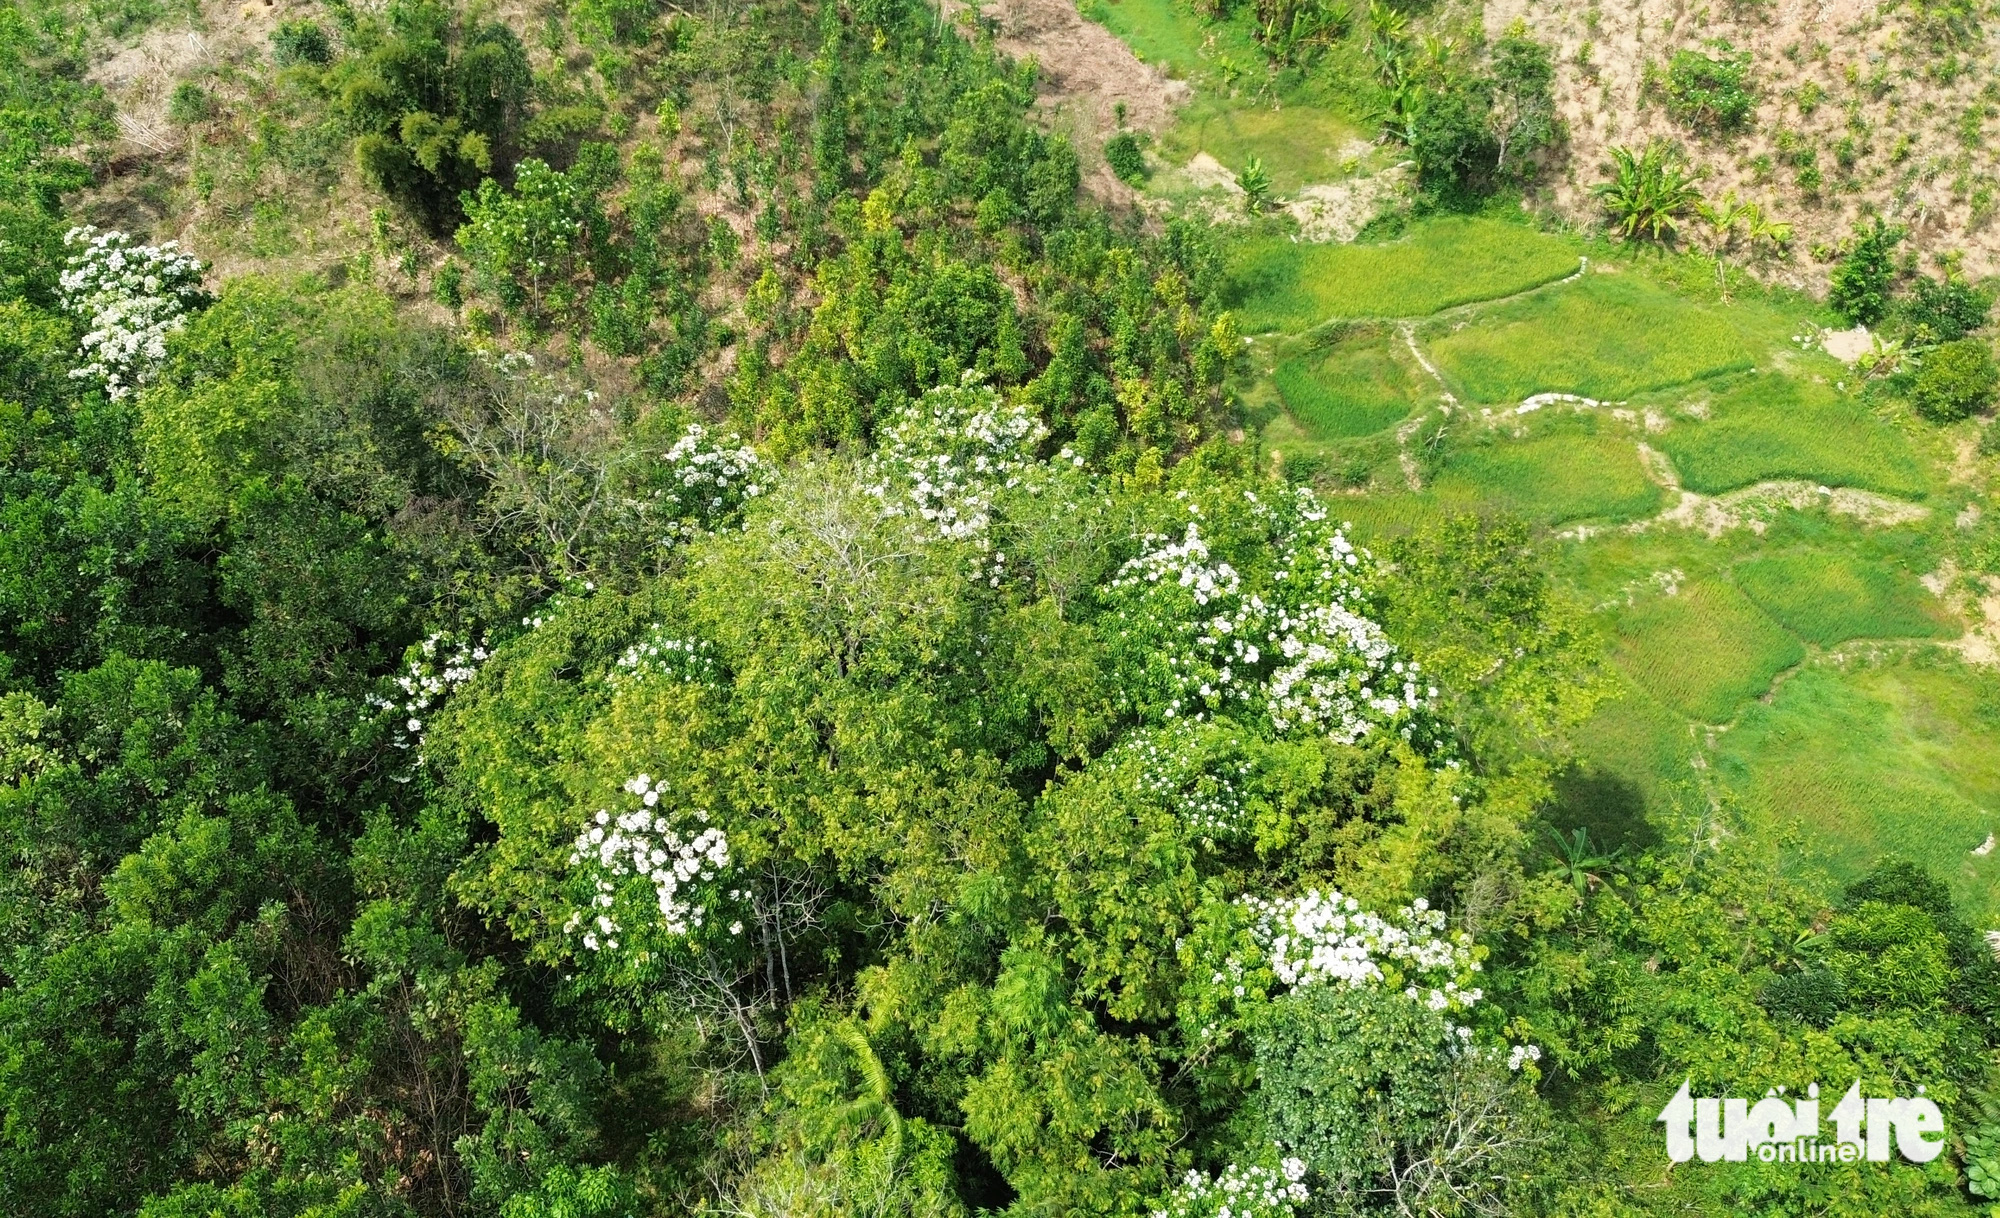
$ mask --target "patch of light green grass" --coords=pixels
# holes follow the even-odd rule
[[[1478,433],[1454,449],[1429,488],[1432,497],[1465,510],[1503,509],[1545,528],[1579,520],[1624,521],[1651,515],[1661,507],[1661,490],[1645,476],[1633,442],[1592,414],[1549,415],[1524,438],[1495,432]]]
[[[1442,217],[1416,225],[1406,236],[1390,243],[1359,245],[1297,243],[1281,235],[1261,234],[1238,240],[1228,252],[1231,305],[1246,333],[1280,330],[1298,332],[1334,318],[1388,318],[1424,316],[1452,306],[1507,296],[1559,279],[1577,270],[1578,254],[1570,242],[1510,222],[1478,217]]]
[[[1161,138],[1159,154],[1172,164],[1184,164],[1203,151],[1239,176],[1252,156],[1260,159],[1277,194],[1284,196],[1308,184],[1330,182],[1348,175],[1347,159],[1359,159],[1348,149],[1359,141],[1364,152],[1368,146],[1359,127],[1328,110],[1314,105],[1239,105],[1203,94],[1183,109],[1174,127]]]
[[[1226,57],[1237,67],[1261,70],[1265,59],[1252,34],[1248,12],[1240,13],[1242,19],[1213,22],[1196,13],[1186,0],[1083,0],[1078,9],[1085,18],[1099,23],[1129,45],[1140,59],[1184,80],[1215,75],[1220,57]]]
[[[1640,814],[1658,823],[1669,810],[1693,796],[1697,776],[1691,763],[1697,750],[1688,719],[1644,692],[1614,667],[1608,675],[1606,696],[1576,736],[1579,777],[1583,781],[1560,793],[1571,820],[1580,824],[1618,819],[1616,813],[1637,803]],[[1592,823],[1592,837],[1605,844],[1652,836],[1636,825],[1626,825],[1620,834],[1604,834]]]
[[[1621,400],[1640,392],[1750,367],[1786,338],[1788,324],[1783,316],[1753,305],[1728,306],[1695,304],[1633,273],[1592,275],[1486,311],[1471,325],[1435,336],[1429,354],[1464,399],[1482,403],[1511,403],[1544,392],[1574,393],[1602,400]]]
[[[1078,10],[1126,42],[1138,57],[1196,85],[1195,93],[1157,144],[1160,157],[1179,166],[1205,151],[1233,173],[1240,173],[1252,156],[1259,158],[1279,195],[1347,175],[1342,161],[1356,155],[1346,149],[1366,139],[1372,128],[1351,118],[1366,111],[1336,86],[1367,78],[1358,39],[1324,50],[1307,71],[1276,71],[1254,35],[1255,15],[1249,6],[1237,6],[1229,17],[1216,22],[1198,14],[1187,0],[1083,0]]]
[[[1436,388],[1411,363],[1395,335],[1378,334],[1339,343],[1328,350],[1311,351],[1279,362],[1272,377],[1288,411],[1306,436],[1323,441],[1369,435],[1403,421],[1424,398],[1427,389],[1433,398]]]
[[[1829,485],[1857,487],[1906,498],[1922,498],[1927,486],[1922,464],[1906,435],[1893,424],[1880,419],[1862,402],[1808,377],[1761,373],[1726,387],[1707,404],[1708,420],[1679,420],[1654,443],[1671,457],[1685,487],[1711,495],[1766,480],[1803,479]]]
[[[1903,661],[1855,671],[1813,667],[1785,683],[1768,705],[1754,705],[1718,744],[1718,773],[1775,823],[1797,822],[1805,830],[1805,856],[1843,880],[1852,879],[1889,854],[1912,858],[1951,883],[1976,918],[2000,914],[2000,851],[1977,857],[1970,852],[2000,826],[2000,678],[1947,661]]]
[[[1734,568],[1735,581],[1751,600],[1783,626],[1806,641],[1828,647],[1856,638],[1955,637],[1960,631],[1943,607],[1924,591],[1913,573],[1898,568],[1879,556],[1854,556],[1815,549],[1801,549],[1751,558]]]
[[[1727,722],[1742,704],[1766,692],[1776,674],[1804,659],[1805,650],[1801,642],[1778,626],[1738,589],[1718,580],[1700,579],[1681,584],[1673,595],[1649,590],[1612,618],[1610,655],[1620,668],[1641,689],[1674,710],[1705,723]]]

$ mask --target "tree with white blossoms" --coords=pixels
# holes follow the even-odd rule
[[[128,233],[82,226],[69,230],[64,240],[71,251],[58,285],[63,306],[89,327],[78,343],[84,363],[71,371],[71,376],[100,383],[113,401],[125,399],[151,380],[165,363],[167,338],[185,327],[188,315],[208,301],[200,285],[206,266],[172,241],[159,245],[135,245]]]
[[[739,522],[745,504],[769,490],[777,473],[737,436],[715,437],[699,423],[690,423],[671,447],[663,453],[642,510],[657,524],[662,544],[671,547]]]
[[[471,681],[490,654],[480,637],[459,638],[445,632],[433,632],[406,653],[404,671],[393,679],[394,693],[369,695],[367,705],[391,719],[393,747],[410,753],[413,766],[422,762],[422,745],[431,715],[456,691]],[[408,773],[396,780],[408,782]]]
[[[1222,845],[1241,843],[1251,835],[1245,785],[1253,767],[1223,730],[1183,721],[1151,729],[1143,728],[1132,731],[1092,765],[1124,769],[1129,791],[1136,795],[1153,798],[1170,805],[1196,841]]]
[[[1151,1218],[1289,1218],[1311,1197],[1304,1180],[1307,1170],[1304,1160],[1285,1156],[1276,1167],[1227,1165],[1214,1179],[1199,1171],[1190,1170],[1161,1208],[1153,1210]]]
[[[722,674],[721,662],[714,646],[705,640],[677,635],[659,622],[649,626],[644,637],[621,653],[608,677],[613,686],[657,678],[695,685],[712,686],[719,682]]]
[[[1114,649],[1137,678],[1126,692],[1136,713],[1163,721],[1236,712],[1263,717],[1277,733],[1314,733],[1352,744],[1375,732],[1392,732],[1426,752],[1443,748],[1443,731],[1430,712],[1438,693],[1370,615],[1372,559],[1328,519],[1312,491],[1301,487],[1290,495],[1263,497],[1245,490],[1250,516],[1265,533],[1264,573],[1253,579],[1216,553],[1204,535],[1200,506],[1189,501],[1189,519],[1178,534],[1148,534],[1103,591]]]
[[[678,806],[667,783],[643,772],[623,785],[633,804],[625,810],[596,809],[575,837],[568,857],[574,903],[560,930],[578,967],[572,978],[634,989],[694,1008],[697,1018],[725,1019],[735,1026],[746,1056],[762,1078],[764,1063],[756,1021],[761,1006],[776,995],[744,996],[743,985],[756,971],[745,920],[756,921],[756,881],[742,871],[726,830],[703,808]]]
[[[1019,486],[1039,464],[1038,451],[1049,430],[1026,404],[1007,402],[975,372],[967,371],[957,384],[938,385],[878,424],[871,464],[874,491],[890,514],[913,514],[934,526],[939,537],[956,540],[982,539],[988,529],[995,498],[1001,491]],[[1064,449],[1063,458],[1081,464]]]
[[[1203,928],[1181,945],[1192,979],[1181,1016],[1196,1040],[1219,1050],[1246,1036],[1255,1061],[1256,1097],[1279,1153],[1302,1160],[1318,1193],[1348,1212],[1387,1203],[1403,1212],[1507,1213],[1506,1171],[1494,1168],[1536,1153],[1545,1140],[1533,1087],[1540,1050],[1531,1044],[1508,1045],[1490,1029],[1482,1035],[1463,1022],[1485,999],[1477,980],[1483,952],[1421,899],[1386,916],[1337,891],[1311,891],[1289,898],[1246,897],[1209,906]]]

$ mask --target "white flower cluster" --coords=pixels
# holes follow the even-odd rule
[[[665,518],[663,545],[682,544],[703,532],[718,529],[733,519],[747,501],[768,491],[775,474],[752,449],[733,434],[717,442],[699,423],[690,423],[677,441],[662,455],[665,485],[654,489],[650,511]]]
[[[1273,726],[1282,732],[1297,727],[1319,729],[1341,742],[1352,744],[1378,725],[1427,708],[1437,689],[1419,685],[1417,663],[1398,658],[1394,646],[1376,623],[1336,602],[1309,607],[1297,616],[1280,611],[1273,633],[1285,662],[1272,672],[1267,687],[1268,709]]]
[[[1143,548],[1140,554],[1123,564],[1111,583],[1114,588],[1137,588],[1143,585],[1166,585],[1186,589],[1197,606],[1206,606],[1219,598],[1236,596],[1240,588],[1239,574],[1227,562],[1211,563],[1209,547],[1201,540],[1198,523],[1190,522],[1182,539],[1176,543],[1163,535],[1149,534],[1141,539]]]
[[[1213,841],[1232,842],[1247,837],[1246,807],[1240,783],[1250,772],[1250,763],[1237,757],[1213,762],[1204,757],[1193,728],[1183,723],[1152,732],[1135,732],[1123,740],[1105,760],[1133,765],[1133,785],[1142,793],[1158,796],[1172,807],[1185,825],[1195,834]]]
[[[892,515],[911,511],[936,527],[940,537],[962,540],[983,537],[989,524],[993,501],[1002,490],[1017,486],[1037,461],[1036,451],[1049,431],[1026,405],[1005,403],[999,394],[969,370],[958,384],[935,387],[885,421],[877,430],[877,449],[872,459],[877,480],[872,489]]]
[[[1213,1181],[1200,1171],[1191,1170],[1165,1203],[1165,1208],[1152,1211],[1152,1218],[1290,1218],[1296,1206],[1304,1204],[1311,1195],[1303,1182],[1307,1167],[1301,1159],[1286,1157],[1276,1169],[1260,1166],[1241,1167],[1230,1163]]]
[[[491,653],[477,638],[462,640],[440,631],[422,640],[408,659],[403,673],[393,681],[397,692],[392,696],[370,695],[366,702],[375,710],[393,715],[396,725],[392,743],[397,749],[417,751],[419,756],[430,713],[456,690],[471,681]]]
[[[71,371],[73,377],[99,381],[113,401],[125,399],[154,376],[165,361],[167,336],[184,328],[187,314],[200,303],[203,264],[172,241],[159,246],[133,245],[129,234],[83,226],[70,229],[65,239],[72,252],[60,280],[61,299],[66,309],[90,325],[79,345],[86,364]]]
[[[642,807],[616,816],[601,808],[575,840],[569,862],[571,867],[588,866],[595,871],[589,909],[574,911],[562,929],[567,936],[581,932],[581,943],[588,951],[616,950],[622,926],[613,914],[624,879],[638,877],[648,882],[665,933],[682,938],[703,928],[710,915],[712,894],[701,892],[702,885],[712,885],[731,865],[728,838],[721,828],[708,824],[708,813],[697,810],[687,815],[691,825],[657,811],[664,789],[643,773],[625,784],[625,790],[638,797]],[[729,933],[741,934],[741,923],[734,923]]]
[[[1530,1043],[1511,1045],[1506,1064],[1509,1072],[1518,1072],[1525,1064],[1539,1062],[1543,1053],[1538,1046]]]
[[[1277,731],[1312,730],[1352,744],[1378,728],[1390,728],[1411,741],[1438,693],[1420,677],[1418,664],[1401,657],[1378,624],[1366,615],[1365,557],[1340,528],[1328,528],[1318,502],[1303,487],[1295,501],[1275,509],[1250,495],[1254,514],[1270,526],[1275,567],[1266,590],[1245,592],[1245,580],[1230,563],[1214,557],[1195,520],[1178,539],[1155,534],[1141,538],[1141,552],[1123,564],[1105,590],[1122,635],[1142,656],[1163,691],[1163,718],[1198,718],[1239,707],[1263,710]]]
[[[1405,996],[1439,1012],[1467,1010],[1480,1001],[1484,991],[1469,984],[1480,968],[1468,935],[1446,935],[1443,915],[1420,898],[1392,920],[1362,909],[1356,900],[1334,891],[1324,895],[1312,889],[1302,896],[1271,901],[1246,895],[1239,902],[1252,913],[1251,935],[1263,950],[1276,979],[1295,990],[1326,982],[1354,987],[1393,982],[1403,983]]]
[[[663,625],[655,623],[649,629],[645,638],[629,647],[620,655],[610,675],[613,684],[653,677],[664,677],[684,684],[713,685],[719,683],[722,668],[712,645],[701,639],[675,637]]]

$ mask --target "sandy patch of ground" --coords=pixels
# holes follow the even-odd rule
[[[1405,166],[1398,165],[1374,174],[1338,182],[1305,186],[1281,205],[1298,222],[1301,240],[1317,243],[1351,241],[1360,230],[1387,206],[1407,192],[1411,174]]]
[[[1857,326],[1848,330],[1822,330],[1818,337],[1818,345],[1829,354],[1851,365],[1873,350],[1874,342],[1873,336],[1866,326]]]
[[[1967,631],[1959,638],[1943,645],[1957,652],[1967,663],[2000,668],[2000,577],[1988,575],[1980,579],[1975,596],[1968,588],[1955,561],[1947,558],[1937,571],[1921,577],[1922,586],[1967,622]]]
[[[167,119],[168,104],[176,84],[223,63],[236,62],[263,53],[278,24],[291,15],[294,4],[206,0],[193,21],[155,24],[132,44],[118,49],[86,71],[85,81],[102,86],[114,106],[121,139],[114,156],[155,156],[178,151],[185,138]]]

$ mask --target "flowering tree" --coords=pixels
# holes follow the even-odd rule
[[[189,313],[207,302],[200,283],[206,267],[171,241],[159,246],[134,245],[129,234],[83,226],[71,229],[64,239],[72,252],[60,280],[60,295],[65,308],[89,326],[79,343],[84,363],[70,372],[72,376],[101,384],[113,400],[125,399],[150,380],[165,363],[167,338],[184,327]]]
[[[1436,748],[1442,740],[1428,710],[1438,691],[1422,678],[1417,664],[1401,655],[1371,614],[1373,563],[1327,516],[1309,490],[1301,487],[1293,496],[1268,503],[1248,491],[1252,518],[1268,533],[1263,576],[1253,581],[1211,549],[1197,514],[1179,537],[1148,533],[1138,554],[1121,567],[1104,592],[1116,651],[1137,677],[1131,696],[1140,715],[1167,721],[1233,712],[1261,716],[1277,733],[1317,733],[1347,744],[1386,729],[1421,747]]]
[[[430,715],[457,690],[471,681],[490,654],[481,639],[458,639],[445,632],[434,632],[410,649],[403,672],[394,679],[395,693],[388,695],[369,695],[368,704],[392,720],[392,745],[410,753],[415,764],[422,761],[422,744]],[[407,782],[407,773],[398,779]]]
[[[963,541],[985,535],[997,493],[1018,486],[1037,463],[1037,449],[1049,434],[1045,425],[1023,403],[1007,403],[974,372],[968,372],[956,383],[937,386],[903,408],[879,427],[873,464],[877,479],[874,490],[890,513],[912,513],[935,527],[939,537]]]
[[[660,524],[663,545],[672,546],[739,521],[743,506],[769,489],[776,472],[735,435],[714,438],[700,423],[690,423],[662,457],[644,512]]]

